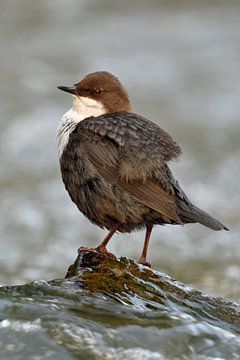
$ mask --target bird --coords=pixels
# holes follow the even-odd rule
[[[183,225],[189,223],[199,223],[213,230],[229,230],[226,226],[193,204],[188,198],[173,175],[169,167],[169,161],[176,159],[181,155],[181,148],[166,131],[160,128],[157,124],[138,114],[133,112],[127,91],[116,76],[106,71],[97,71],[87,75],[80,81],[72,86],[58,86],[58,89],[71,94],[73,98],[72,108],[63,115],[57,129],[57,136],[60,166],[62,179],[71,199],[82,213],[95,225],[108,230],[108,233],[99,246],[94,249],[102,254],[108,254],[107,245],[115,232],[127,233],[143,229],[146,230],[143,248],[138,263],[148,266],[152,266],[147,260],[148,246],[153,226],[170,224],[175,225]]]

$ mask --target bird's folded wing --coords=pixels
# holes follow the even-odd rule
[[[148,161],[151,162],[151,159],[145,159],[144,162],[139,160],[144,156],[140,153],[143,152],[141,141],[136,142],[135,147],[131,141],[131,136],[127,135],[131,145],[127,144],[122,145],[113,138],[113,133],[110,137],[106,132],[104,126],[97,132],[92,129],[82,127],[80,122],[79,128],[75,132],[74,137],[79,137],[79,141],[86,152],[89,160],[94,166],[99,174],[108,182],[117,186],[128,193],[136,200],[140,203],[156,211],[161,214],[165,222],[169,222],[173,221],[178,223],[182,223],[177,214],[175,200],[173,192],[167,190],[163,184],[154,177],[154,172],[161,176],[162,169],[165,164],[164,160],[155,161],[156,168],[148,167]],[[122,173],[124,169],[125,173],[123,177]],[[115,133],[114,137],[117,137],[117,133]],[[136,147],[141,149],[137,151]],[[158,157],[161,158],[161,152]]]
[[[81,134],[85,131],[89,131],[89,136],[96,134],[102,138],[106,138],[115,143],[118,147],[119,173],[119,177],[126,182],[139,181],[143,181],[150,177],[148,175],[155,173],[155,177],[161,176],[161,172],[167,161],[177,158],[180,154],[181,150],[177,143],[162,129],[158,125],[139,115],[132,113],[122,112],[116,113],[108,113],[101,116],[88,118],[80,122],[76,128],[75,133]]]

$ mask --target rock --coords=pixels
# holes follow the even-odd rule
[[[187,286],[164,274],[138,264],[127,258],[116,259],[97,252],[81,249],[75,262],[69,269],[66,278],[48,281],[38,280],[24,285],[0,287],[0,359],[24,359],[43,358],[64,360],[79,359],[162,359],[239,359],[240,349],[239,333],[240,329],[240,309],[239,305],[219,297],[213,297]]]
[[[230,324],[236,331],[240,331],[240,316],[239,305],[223,298],[210,296],[201,291],[189,287],[167,275],[138,264],[132,260],[125,258],[121,258],[118,260],[92,250],[80,249],[78,256],[73,265],[69,267],[66,278],[78,283],[79,287],[95,292],[100,292],[113,297],[117,301],[131,305],[136,305],[136,301],[139,301],[139,305],[144,306],[148,309],[159,309],[165,307],[166,311],[171,311],[179,309],[186,314],[213,324],[223,321],[223,325]]]

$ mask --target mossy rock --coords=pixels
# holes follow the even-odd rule
[[[202,320],[207,321],[212,324],[222,321],[234,328],[236,331],[240,331],[240,315],[239,306],[235,303],[220,297],[216,297],[210,296],[201,291],[193,289],[174,279],[164,274],[142,265],[137,264],[133,260],[125,258],[115,259],[104,254],[93,251],[83,249],[79,251],[78,256],[73,265],[69,267],[66,277],[77,283],[81,288],[89,290],[93,292],[100,292],[112,297],[119,302],[136,306],[137,304],[148,309],[158,310],[164,308],[168,311],[172,311],[180,307],[184,313]]]

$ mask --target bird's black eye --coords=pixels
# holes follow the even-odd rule
[[[100,94],[104,91],[103,90],[99,88],[95,88],[94,91],[95,94]]]

